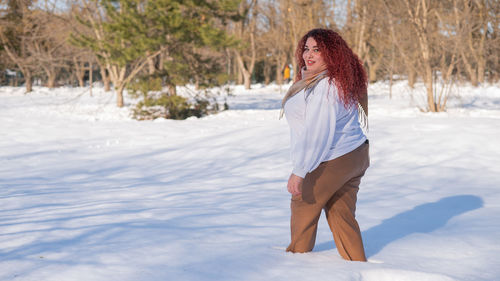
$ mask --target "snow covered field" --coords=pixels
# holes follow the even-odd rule
[[[358,198],[357,216],[363,235],[369,263],[346,262],[338,255],[325,219],[321,217],[316,246],[311,254],[291,254],[283,252],[289,241],[289,195],[286,190],[286,181],[290,171],[288,127],[285,120],[278,120],[280,101],[286,87],[254,85],[254,90],[246,91],[238,86],[227,99],[231,110],[200,119],[137,121],[130,119],[128,108],[115,108],[115,96],[96,88],[91,98],[84,88],[37,89],[26,96],[23,88],[0,87],[0,280],[290,280],[361,280],[365,281],[444,280],[500,280],[500,85],[488,85],[477,88],[465,86],[455,87],[448,112],[436,114],[421,113],[414,106],[422,101],[422,90],[410,91],[403,81],[393,86],[393,98],[389,100],[387,83],[370,85],[370,148],[372,165],[363,179]]]

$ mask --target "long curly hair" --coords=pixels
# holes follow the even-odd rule
[[[319,28],[313,29],[306,33],[298,43],[297,48],[295,53],[296,59],[299,69],[294,81],[302,80],[301,68],[305,67],[305,61],[302,57],[307,39],[310,37],[314,38],[328,70],[329,82],[335,84],[339,91],[339,97],[346,107],[350,105],[354,105],[367,95],[367,76],[361,62],[358,57],[347,44],[343,38],[336,32],[332,30]]]

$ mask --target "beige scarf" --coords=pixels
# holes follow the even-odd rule
[[[301,70],[302,72],[302,79],[294,83],[289,89],[283,99],[281,109],[280,116],[280,120],[283,116],[284,112],[284,106],[287,101],[296,94],[305,88],[306,91],[315,87],[319,81],[326,77],[327,77],[327,73],[326,66],[325,66],[314,72],[306,70],[305,68]]]

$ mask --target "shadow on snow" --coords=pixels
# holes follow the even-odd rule
[[[436,202],[422,204],[412,209],[396,215],[383,221],[382,223],[367,230],[362,233],[367,257],[373,256],[380,252],[387,245],[397,240],[415,233],[430,233],[446,225],[449,220],[454,217],[473,210],[483,207],[483,201],[480,197],[472,195],[457,195],[443,198]],[[329,241],[318,244],[315,248],[315,251],[321,251],[334,249],[334,241]]]

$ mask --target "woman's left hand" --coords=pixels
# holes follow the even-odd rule
[[[292,173],[289,178],[287,187],[288,191],[289,192],[293,195],[299,195],[302,193],[301,190],[303,180],[304,179]]]

